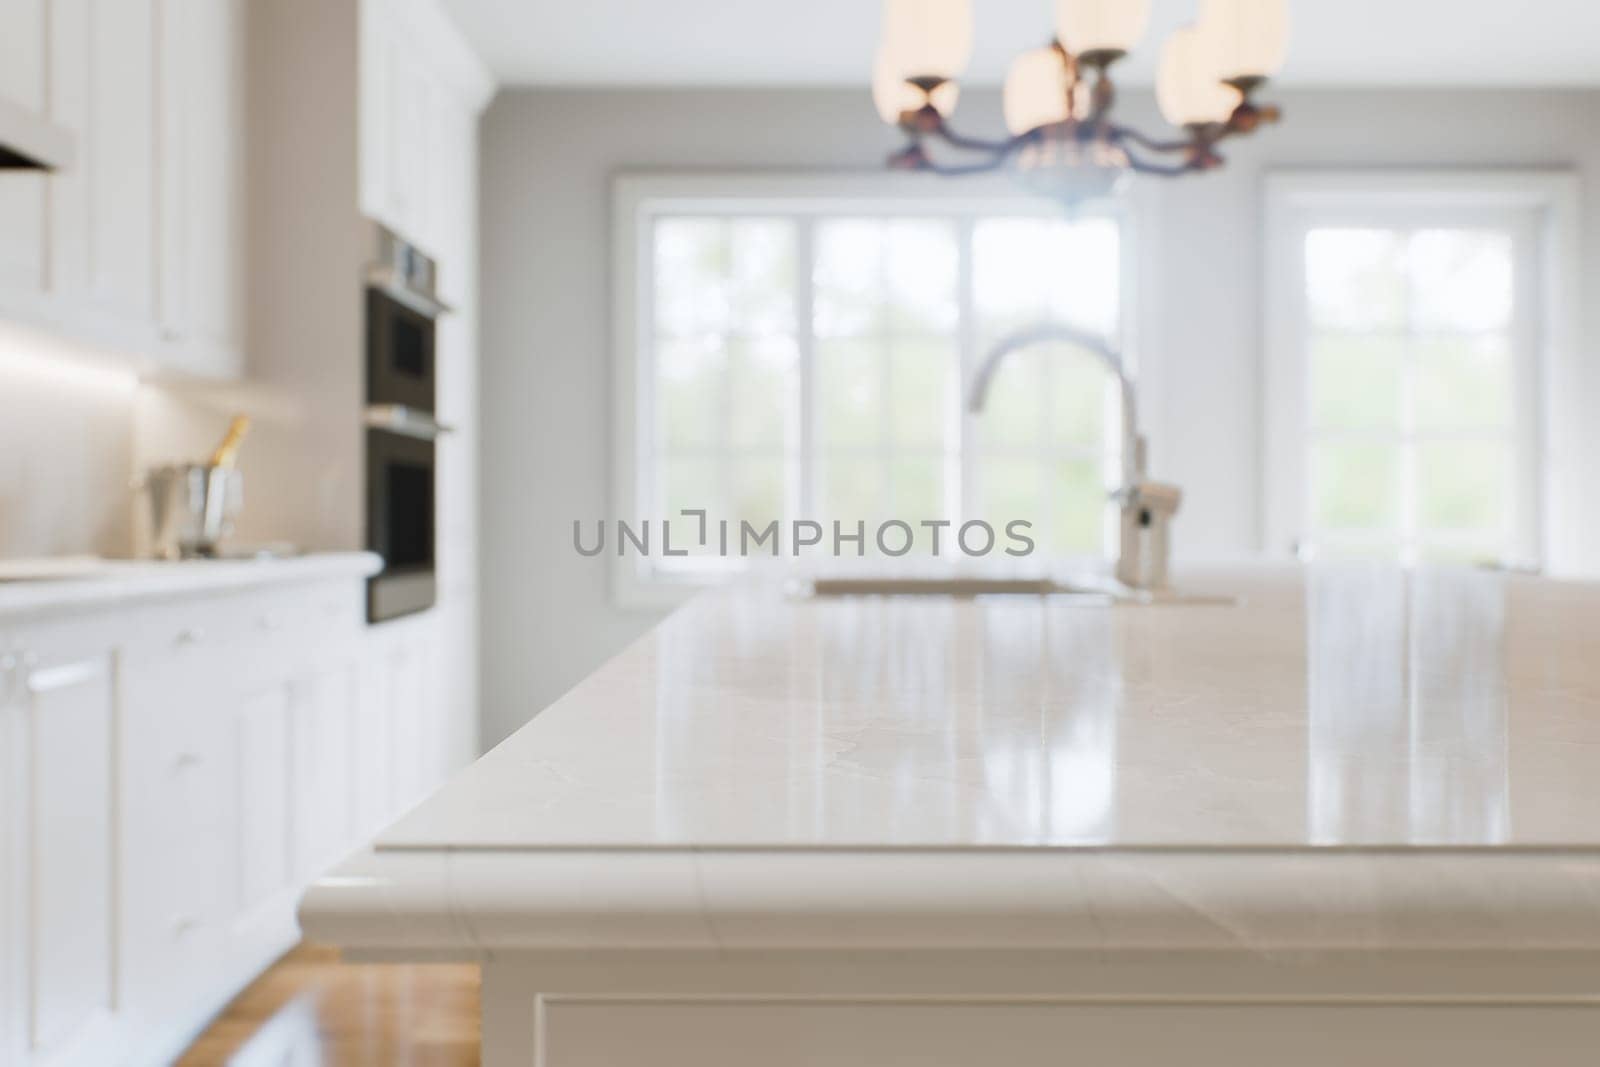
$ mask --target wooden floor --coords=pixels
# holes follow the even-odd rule
[[[365,965],[342,963],[333,949],[303,946],[288,954],[233,1001],[177,1062],[178,1067],[421,1067],[454,1067],[479,1063],[479,969],[475,964]]]

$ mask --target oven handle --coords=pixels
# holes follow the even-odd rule
[[[408,285],[396,269],[388,265],[373,265],[366,270],[366,279],[368,286],[381,291],[427,318],[434,319],[451,312],[452,308],[430,292],[421,290]]]
[[[433,441],[442,435],[454,432],[454,428],[440,423],[430,414],[397,404],[376,404],[367,406],[364,416],[364,422],[366,426],[422,440]]]

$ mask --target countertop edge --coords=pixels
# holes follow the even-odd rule
[[[117,607],[154,600],[328,579],[370,577],[383,569],[380,557],[366,551],[339,551],[276,559],[134,564],[125,571],[79,578],[17,582],[0,585],[0,621],[11,622],[61,613]]]
[[[526,851],[362,851],[311,885],[299,905],[305,935],[356,952],[631,950],[635,951],[912,950],[985,951],[1200,951],[1249,954],[1308,951],[1592,951],[1600,948],[1600,852],[1538,851],[1121,852],[991,851],[908,852],[625,850]]]

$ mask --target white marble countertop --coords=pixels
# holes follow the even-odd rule
[[[199,560],[185,561],[68,559],[56,560],[0,560],[0,620],[72,610],[96,609],[156,599],[340,577],[358,578],[373,575],[381,568],[381,559],[370,552],[351,551],[315,553],[292,557],[239,560]],[[38,577],[42,574],[66,576]]]
[[[1120,948],[1273,949],[1600,948],[1600,586],[1476,572],[1344,568],[1243,569],[1183,575],[1186,590],[1240,595],[1242,603],[1105,607],[1061,597],[788,599],[766,586],[704,594],[623,652],[310,889],[300,914],[309,935],[370,952],[679,948]]]
[[[719,847],[778,848],[1174,847],[1600,847],[1600,588],[1473,571],[1247,570],[1188,577],[1185,588],[1240,594],[1242,604],[1104,607],[1049,597],[785,599],[770,587],[738,588],[702,596],[596,672],[379,838],[379,848]]]

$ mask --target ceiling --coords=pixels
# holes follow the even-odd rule
[[[866,85],[877,30],[879,3],[871,0],[472,0],[442,0],[501,81],[510,84],[607,86],[614,85],[755,86]],[[1306,86],[1523,86],[1600,85],[1600,3],[1584,0],[1291,0],[1291,54],[1281,81]],[[1052,0],[975,0],[976,52],[968,84],[999,84],[1011,55],[1049,39]],[[1155,40],[1194,16],[1199,0],[1152,0],[1152,32],[1124,71],[1123,81],[1150,81]]]

